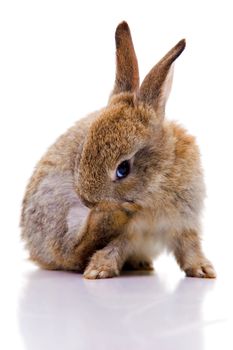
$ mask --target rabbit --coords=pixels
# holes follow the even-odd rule
[[[106,107],[80,120],[56,141],[38,163],[27,187],[23,202],[21,219],[22,237],[30,254],[30,258],[43,268],[82,272],[86,279],[108,278],[119,275],[124,267],[147,270],[153,270],[153,260],[164,250],[173,253],[180,268],[190,277],[215,278],[216,274],[211,262],[205,257],[201,247],[201,225],[200,220],[205,192],[199,149],[193,136],[189,135],[184,128],[165,119],[165,106],[171,88],[174,62],[183,51],[186,44],[184,39],[179,42],[153,67],[140,86],[137,60],[128,23],[124,21],[117,26],[115,34],[116,50],[116,74],[114,87]]]

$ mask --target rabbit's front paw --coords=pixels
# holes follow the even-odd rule
[[[116,259],[111,259],[104,256],[101,251],[100,251],[95,254],[94,255],[91,260],[84,272],[84,278],[89,279],[95,279],[110,278],[119,275],[119,269],[115,260]]]
[[[189,267],[185,269],[186,276],[189,277],[209,278],[216,278],[216,273],[213,266],[212,265],[209,261],[205,261],[201,263],[200,263],[195,266]]]

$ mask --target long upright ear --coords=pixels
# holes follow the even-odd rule
[[[166,54],[151,70],[145,78],[141,85],[138,98],[140,102],[141,101],[153,107],[157,115],[160,119],[164,118],[166,102],[170,92],[172,83],[173,71],[173,63],[176,59],[182,52],[184,49],[186,44],[184,38]]]
[[[133,44],[129,27],[126,22],[121,22],[118,26],[115,33],[116,51],[116,75],[114,88],[112,94],[117,94],[123,92],[136,92],[139,87],[139,77],[138,64]]]

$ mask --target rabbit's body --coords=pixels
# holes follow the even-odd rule
[[[81,148],[90,125],[97,116],[96,112],[79,121],[56,141],[49,149],[39,162],[27,187],[26,194],[24,200],[21,221],[23,239],[27,242],[27,246],[31,254],[31,258],[44,267],[55,269],[64,268],[69,269],[69,265],[64,265],[63,259],[67,259],[65,252],[59,259],[54,252],[53,246],[58,246],[60,236],[60,246],[67,246],[67,251],[73,248],[74,240],[80,241],[82,232],[81,228],[84,224],[90,211],[80,200],[74,189],[74,181],[73,177],[74,167],[77,157],[77,149]],[[77,260],[77,267],[70,266],[71,269],[80,269]]]
[[[180,266],[189,276],[210,277],[216,276],[212,267],[202,253],[200,243],[200,218],[205,192],[198,148],[193,137],[187,134],[185,130],[174,122],[164,121],[164,107],[171,83],[170,66],[185,47],[182,41],[166,55],[145,79],[138,93],[138,72],[136,58],[127,24],[123,22],[116,31],[117,57],[117,68],[116,81],[112,96],[107,107],[79,121],[61,137],[57,141],[40,161],[29,183],[24,200],[21,224],[23,237],[27,244],[31,258],[45,268],[85,271],[84,276],[88,278],[102,278],[117,275],[125,263],[134,268],[152,269],[152,259],[165,249],[173,252]]]
[[[83,233],[82,229],[90,211],[81,201],[74,188],[74,167],[77,157],[77,149],[81,147],[91,125],[100,114],[96,113],[79,121],[63,135],[51,147],[39,163],[28,186],[24,202],[22,218],[23,238],[27,241],[27,245],[31,253],[31,258],[44,267],[55,269],[65,269],[80,270],[79,255],[71,267],[68,259],[70,252],[81,239]],[[151,191],[146,198],[136,201],[143,207],[126,229],[131,241],[128,259],[134,262],[140,262],[149,261],[156,257],[163,249],[173,250],[173,233],[180,232],[185,229],[198,229],[199,217],[204,193],[204,189],[199,162],[198,149],[193,140],[181,127],[172,122],[164,124],[164,131],[169,135],[166,147],[168,156],[163,162],[166,169],[166,177],[155,176],[151,183]],[[189,153],[190,166],[188,169],[182,165]],[[169,176],[173,176],[173,182],[168,181]],[[163,191],[160,186],[163,181],[164,185]],[[160,191],[155,191],[157,187]]]

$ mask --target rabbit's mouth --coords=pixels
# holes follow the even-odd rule
[[[127,202],[133,204],[135,204],[135,201],[131,199],[125,198],[123,198],[122,201]]]
[[[83,204],[87,207],[91,209],[92,208],[94,207],[96,203],[91,202],[87,200],[84,196],[80,195],[80,199]]]
[[[80,199],[83,204],[87,207],[91,209],[98,203],[92,202],[88,200],[82,195],[80,195]],[[118,202],[126,202],[131,204],[135,204],[135,201],[131,199],[127,198],[123,198]]]

